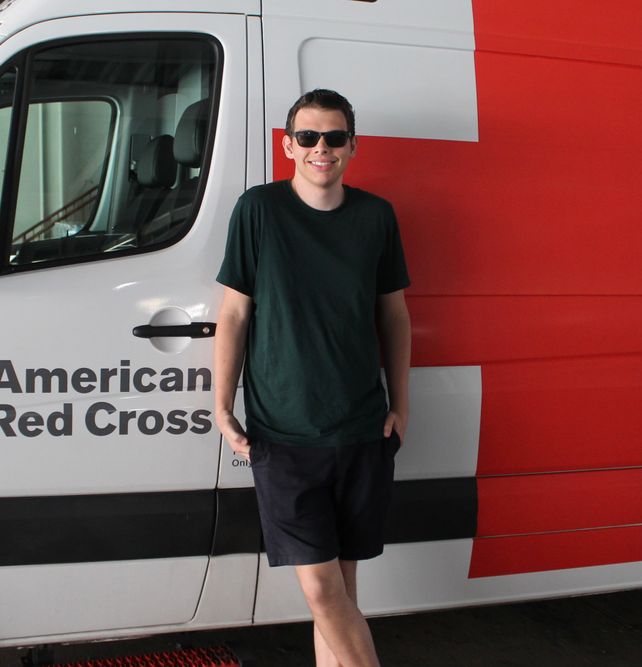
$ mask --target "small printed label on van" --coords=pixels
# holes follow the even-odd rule
[[[156,435],[162,432],[178,436],[189,431],[198,434],[205,434],[212,430],[212,412],[206,409],[187,410],[173,409],[166,413],[156,409],[134,410],[119,410],[111,401],[99,400],[89,405],[81,419],[75,419],[73,402],[67,402],[47,413],[32,411],[19,412],[14,404],[1,402],[4,393],[21,394],[122,394],[159,392],[211,391],[211,370],[207,368],[189,368],[185,370],[175,367],[158,370],[148,367],[133,369],[129,360],[123,360],[118,367],[95,369],[84,367],[70,371],[63,368],[27,368],[21,378],[10,360],[0,360],[0,434],[9,437],[35,437],[44,433],[54,436],[72,436],[75,426],[81,424],[93,436],[128,435],[135,431],[144,435]]]

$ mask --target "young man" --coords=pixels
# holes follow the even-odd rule
[[[354,113],[348,101],[336,92],[318,89],[302,96],[289,111],[283,143],[284,154],[294,162],[294,178],[253,188],[241,196],[231,219],[225,258],[217,279],[226,287],[218,319],[215,352],[216,423],[235,452],[251,460],[269,565],[294,565],[314,621],[315,650],[318,667],[374,667],[379,665],[369,629],[357,606],[356,561],[379,555],[383,549],[383,524],[393,482],[394,456],[403,439],[408,415],[408,374],[410,354],[410,323],[402,291],[409,283],[395,216],[387,201],[342,184],[343,175],[356,150]],[[244,358],[244,393],[247,433],[233,415],[234,396]],[[384,359],[389,405],[380,378],[379,340]]]

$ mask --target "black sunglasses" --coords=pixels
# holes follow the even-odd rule
[[[323,132],[308,130],[294,131],[294,135],[300,147],[307,148],[312,148],[317,145],[321,137],[323,137],[328,147],[335,148],[343,147],[351,136],[350,132],[343,130],[334,130]]]

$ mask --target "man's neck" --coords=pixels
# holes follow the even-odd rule
[[[312,208],[323,211],[330,211],[340,207],[344,200],[344,190],[341,182],[336,182],[331,188],[322,188],[316,187],[307,182],[302,179],[297,179],[295,175],[291,182],[294,191],[303,202]]]

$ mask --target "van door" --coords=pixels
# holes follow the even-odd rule
[[[4,172],[1,186],[0,365],[0,640],[22,637],[66,636],[73,633],[114,634],[113,630],[186,623],[194,616],[208,565],[214,531],[220,438],[212,416],[212,341],[219,298],[214,279],[223,254],[229,214],[245,182],[246,75],[245,16],[205,14],[130,14],[66,18],[42,22],[17,33],[0,46],[0,159]]]

